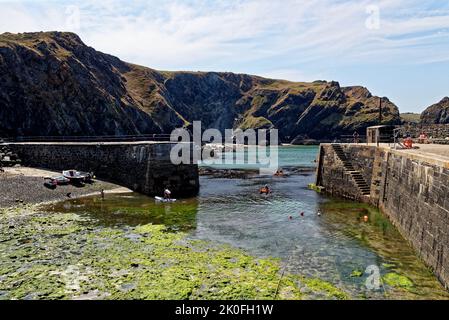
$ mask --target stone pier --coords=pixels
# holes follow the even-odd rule
[[[426,264],[430,267],[446,288],[449,288],[449,146],[435,145],[421,145],[419,150],[393,150],[389,145],[367,145],[345,144],[340,145],[346,158],[352,163],[351,168],[359,173],[370,187],[369,195],[363,195],[360,191],[354,178],[335,151],[335,146],[330,144],[323,144],[320,148],[319,162],[317,176],[317,185],[324,187],[326,191],[331,194],[369,203],[380,208],[390,219],[402,234],[411,244]]]
[[[23,166],[42,168],[59,171],[73,169],[89,172],[94,172],[97,177],[123,186],[145,195],[162,195],[165,187],[169,186],[175,197],[182,197],[196,195],[199,190],[198,164],[191,164],[173,165],[170,159],[170,152],[175,144],[167,142],[106,142],[102,143],[96,142],[77,143],[63,142],[40,143],[9,143],[8,147],[19,156]]]

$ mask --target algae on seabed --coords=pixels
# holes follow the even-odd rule
[[[257,259],[238,249],[203,241],[187,239],[187,234],[180,232],[168,232],[164,226],[150,224],[131,227],[99,226],[91,218],[72,213],[39,213],[35,206],[17,209],[2,210],[0,214],[0,299],[226,299],[286,299],[347,299],[348,295],[331,284],[319,279],[313,279],[291,274],[281,275],[280,261],[275,259]]]
[[[333,199],[320,205],[320,209],[323,213],[323,219],[329,221],[329,225],[338,225],[341,233],[372,249],[380,256],[379,267],[381,274],[381,281],[386,297],[392,297],[398,299],[448,299],[449,295],[431,271],[425,265],[412,248],[404,239],[399,232],[389,220],[379,209],[367,204],[337,199]],[[349,276],[353,278],[358,278],[365,266],[360,265]],[[349,219],[353,220],[351,224],[339,222]]]

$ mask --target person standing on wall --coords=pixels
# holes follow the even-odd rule
[[[359,135],[357,131],[355,131],[353,135],[355,145],[356,144],[360,143],[359,142]]]

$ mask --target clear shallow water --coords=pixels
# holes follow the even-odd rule
[[[260,177],[249,179],[222,179],[201,177],[201,192],[197,198],[183,200],[173,204],[156,204],[153,199],[137,194],[125,194],[109,196],[104,202],[97,197],[73,200],[54,205],[51,210],[58,212],[75,212],[95,218],[98,225],[123,227],[151,223],[167,225],[173,233],[179,230],[187,232],[191,238],[228,244],[240,248],[257,257],[275,257],[281,260],[287,271],[327,280],[349,292],[354,298],[427,299],[449,298],[448,294],[418,258],[393,226],[378,211],[361,204],[327,198],[307,189],[307,185],[315,180],[313,174],[303,175],[294,174],[284,178]],[[409,290],[394,288],[386,284],[378,291],[367,290],[365,284],[367,277],[363,273],[369,265],[379,266],[382,275],[393,273],[408,277],[415,284]],[[297,158],[302,160],[295,162],[295,153],[302,153],[302,148],[287,149],[283,162],[292,166],[314,160],[314,151],[310,148]],[[275,192],[269,196],[258,195],[258,188],[268,182]],[[370,217],[368,223],[362,218],[366,215]],[[362,272],[357,277],[354,272]],[[323,215],[317,216],[318,210]]]

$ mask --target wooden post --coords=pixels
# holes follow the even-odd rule
[[[380,141],[380,128],[377,128],[376,131],[376,141],[377,147],[379,147]]]

